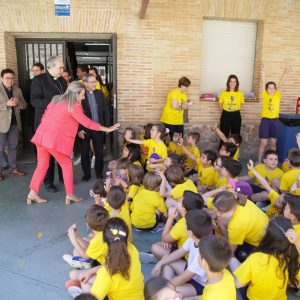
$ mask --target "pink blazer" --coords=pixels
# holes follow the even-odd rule
[[[98,122],[97,124],[83,114],[81,102],[76,103],[72,111],[68,111],[66,102],[64,102],[57,104],[50,102],[43,116],[40,124],[37,129],[35,134],[32,139],[31,142],[35,144],[46,148],[53,149],[70,157],[73,150],[74,143],[78,128],[79,123],[88,129],[100,131],[101,126]]]

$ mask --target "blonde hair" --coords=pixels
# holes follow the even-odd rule
[[[67,89],[65,93],[61,95],[57,95],[53,97],[52,101],[55,105],[56,104],[66,101],[68,106],[68,111],[71,111],[73,108],[74,104],[78,101],[79,101],[79,96],[82,90],[86,89],[85,88],[83,84],[81,82],[75,81],[76,82],[71,82]]]

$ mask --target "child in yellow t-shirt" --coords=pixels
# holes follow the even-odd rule
[[[184,191],[188,190],[197,193],[197,188],[191,179],[185,178],[183,171],[181,167],[177,165],[172,165],[166,170],[165,174],[161,172],[157,172],[159,176],[160,176],[162,180],[160,188],[160,196],[166,198],[165,203],[166,207],[169,208],[173,206],[177,207],[178,203],[177,201],[183,196]],[[171,187],[167,190],[167,181]]]
[[[288,195],[290,196],[286,197],[287,202],[284,211],[284,217],[290,220],[293,226],[293,228],[297,234],[300,239],[300,196],[292,195]]]
[[[152,262],[156,260],[156,258],[159,259],[173,251],[180,248],[188,238],[186,231],[186,225],[185,216],[188,211],[203,208],[204,202],[200,194],[189,191],[185,191],[182,200],[178,201],[178,207],[171,207],[168,212],[168,218],[162,233],[162,241],[152,244],[151,249],[151,254],[145,253],[141,254],[142,262]],[[174,224],[174,223],[179,216],[179,220]]]
[[[94,198],[95,202],[95,204],[102,205],[103,205],[102,202],[103,204],[102,200],[105,200],[107,194],[105,186],[104,181],[100,179],[97,179],[97,180],[90,191],[90,196]]]
[[[108,220],[103,232],[103,236],[104,242],[108,244],[108,249],[104,265],[97,273],[96,279],[91,289],[91,294],[95,295],[98,299],[103,299],[107,296],[109,299],[114,300],[120,299],[125,300],[144,300],[144,282],[138,250],[132,244],[128,242],[129,232],[126,224],[121,218],[113,218]]]
[[[222,166],[224,161],[228,159],[228,157],[222,156],[218,156],[217,160],[215,162],[214,167],[215,171],[214,176],[214,188],[218,189],[222,187],[222,186],[226,186],[228,182],[228,178],[227,177],[222,175],[221,170],[222,172]]]
[[[178,144],[179,139],[182,137],[182,134],[177,132],[174,132],[172,139],[169,143],[168,146],[168,153],[174,153],[181,156],[183,155],[183,152],[181,148]]]
[[[232,252],[229,244],[227,239],[221,237],[210,235],[200,240],[199,247],[199,252],[200,254],[198,258],[199,265],[205,270],[207,277],[207,281],[204,288],[202,296],[199,298],[202,300],[214,300],[218,299],[227,300],[236,300],[236,293],[235,282],[234,278],[228,270],[226,269],[230,261],[232,256]]]
[[[131,201],[132,201],[133,198],[137,193],[142,186],[144,175],[144,169],[140,166],[132,164],[128,166],[128,182],[129,186],[128,195],[128,200]]]
[[[161,213],[167,218],[167,210],[165,206],[163,197],[160,196],[158,191],[161,183],[161,179],[160,176],[152,172],[147,172],[144,177],[143,184],[144,187],[140,189],[134,197],[132,203],[130,207],[131,211],[131,219],[132,225],[138,229],[145,230],[151,230],[155,228],[158,224]]]
[[[299,255],[295,246],[290,241],[290,232],[293,228],[291,222],[282,216],[278,216],[270,220],[264,236],[257,248],[242,264],[233,258],[230,263],[230,268],[233,272],[236,278],[236,287],[241,288],[247,286],[247,295],[248,299],[287,299],[287,285],[290,284],[296,287],[300,278],[299,273]]]
[[[130,143],[126,143],[123,147],[123,153],[122,157],[124,158],[128,158],[131,163],[137,165],[141,166],[141,156],[140,149],[139,145],[134,144]]]
[[[221,177],[223,177],[227,178],[227,185],[229,189],[235,189],[236,185],[238,181],[237,178],[240,173],[241,173],[242,169],[242,164],[238,161],[231,158],[229,158],[222,161],[222,166],[220,172]]]
[[[187,144],[186,149],[196,156],[198,160],[201,156],[199,149],[197,145],[199,143],[200,139],[200,134],[197,132],[191,132],[187,134],[187,139],[186,137]],[[186,156],[185,167],[186,167],[185,171],[185,175],[188,176],[190,176],[198,173],[197,162],[192,159],[188,156]]]
[[[229,142],[227,142],[222,144],[220,149],[219,151],[219,155],[231,158],[234,158],[238,149],[237,145],[234,145],[236,144]]]

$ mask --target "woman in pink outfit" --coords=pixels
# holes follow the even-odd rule
[[[47,201],[41,198],[38,194],[48,168],[50,156],[51,154],[60,165],[62,169],[65,188],[66,190],[66,205],[70,204],[70,201],[79,202],[83,199],[74,194],[73,174],[71,156],[79,124],[92,130],[97,130],[105,132],[111,132],[118,129],[121,126],[118,123],[108,128],[104,127],[85,116],[82,110],[81,102],[85,96],[85,92],[84,85],[79,82],[72,82],[64,94],[55,96],[48,106],[43,116],[40,124],[36,132],[31,141],[37,146],[37,165],[30,184],[30,191],[27,198],[27,204],[31,204],[32,202],[43,203]]]

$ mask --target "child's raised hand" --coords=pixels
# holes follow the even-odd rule
[[[254,168],[254,163],[250,158],[247,164],[247,167],[249,171],[252,171]]]
[[[107,194],[110,190],[112,185],[111,183],[111,180],[107,179],[106,179],[104,183],[104,189],[106,192]]]
[[[159,176],[160,176],[162,180],[166,180],[166,178],[163,172],[157,170],[155,173]]]
[[[173,206],[174,207],[170,207],[168,211],[168,217],[174,219],[178,216],[178,208]]]
[[[285,69],[285,74],[291,73],[293,70],[293,68],[291,67],[289,67]]]
[[[297,242],[298,240],[299,242],[299,238],[295,230],[291,229],[290,229],[285,233],[286,237],[291,244],[296,244]]]

